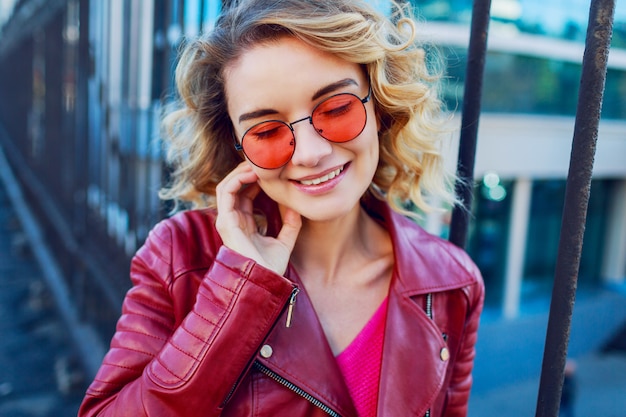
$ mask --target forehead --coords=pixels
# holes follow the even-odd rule
[[[281,102],[281,96],[303,95],[310,98],[313,93],[323,86],[336,82],[341,79],[350,78],[355,79],[361,84],[365,78],[358,64],[349,62],[335,55],[322,51],[294,38],[286,37],[278,40],[257,45],[247,50],[235,61],[229,65],[224,73],[226,95],[230,112],[242,105],[253,105],[272,101]]]

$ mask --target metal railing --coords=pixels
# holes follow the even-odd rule
[[[536,417],[545,417],[558,415],[564,377],[572,315],[574,306],[588,204],[589,200],[593,165],[606,77],[608,56],[610,46],[615,6],[615,0],[592,0],[591,2],[576,117],[567,182],[555,276],[548,323],[536,413]]]
[[[558,417],[564,377],[572,315],[574,306],[594,160],[612,31],[615,0],[592,0],[591,2],[574,132],[566,190],[556,268],[552,294],[536,410],[536,417]],[[461,247],[465,247],[472,200],[473,169],[475,159],[484,65],[487,47],[487,36],[491,0],[474,0],[471,30],[462,120],[459,156],[457,167],[458,180],[456,190],[464,205],[454,209],[451,224],[450,241]]]
[[[46,239],[60,266],[80,318],[94,326],[105,341],[110,338],[120,311],[124,294],[129,287],[128,269],[131,256],[155,223],[166,215],[167,209],[155,195],[165,175],[160,149],[151,142],[159,134],[154,122],[159,116],[159,104],[141,109],[130,95],[114,105],[108,98],[107,86],[96,72],[92,21],[89,0],[56,0],[46,6],[35,0],[23,8],[32,14],[19,9],[4,28],[0,42],[1,100],[2,128],[0,132],[0,142],[43,228]],[[35,19],[38,25],[31,25],[29,19]]]

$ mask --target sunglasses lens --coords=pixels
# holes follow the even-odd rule
[[[269,169],[273,169],[278,168],[286,164],[291,158],[295,149],[295,144],[294,137],[290,128],[285,123],[278,121],[267,121],[256,125],[249,129],[244,135],[242,139],[242,146],[245,154],[252,163],[262,168]]]
[[[315,128],[322,137],[332,142],[347,142],[357,137],[364,129],[366,122],[366,111],[365,107],[359,98],[351,94],[346,93],[333,96],[322,102],[316,107],[312,115],[312,121]]]

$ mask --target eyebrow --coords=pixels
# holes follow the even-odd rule
[[[353,85],[358,86],[357,81],[351,78],[346,78],[333,83],[323,87],[316,91],[312,96],[311,101],[314,101],[327,94],[332,93],[340,89]],[[273,115],[278,113],[278,111],[270,108],[266,109],[262,109],[242,114],[239,118],[239,123],[249,120],[259,118],[264,116]]]
[[[325,95],[346,87],[352,85],[358,86],[358,83],[354,79],[350,78],[345,79],[341,80],[324,87],[318,90],[312,97],[312,101],[316,100]]]

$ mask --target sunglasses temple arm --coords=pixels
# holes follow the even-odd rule
[[[239,143],[235,135],[234,130],[232,133],[232,138],[234,147],[236,151],[243,151],[243,149],[242,144]]]

